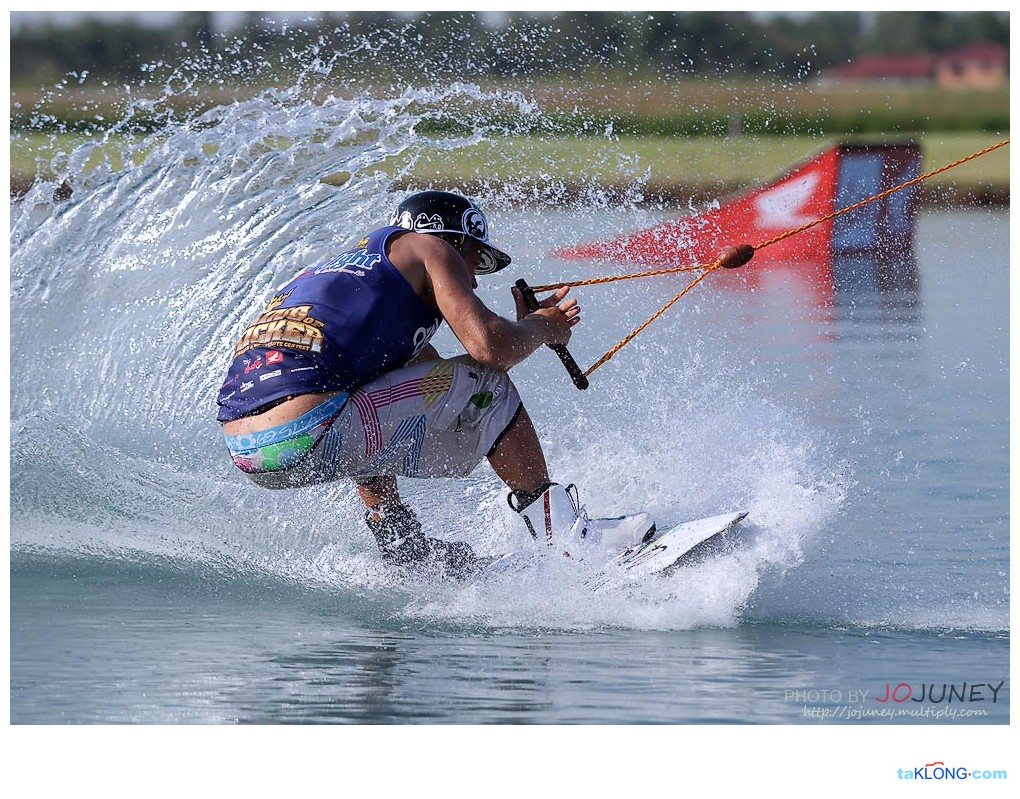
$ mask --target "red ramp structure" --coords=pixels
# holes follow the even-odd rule
[[[833,145],[764,186],[746,190],[708,209],[612,239],[559,248],[555,254],[562,258],[622,262],[647,268],[663,268],[712,262],[725,245],[747,242],[756,246],[919,176],[922,152],[917,144],[843,144]],[[748,270],[740,270],[743,285],[754,285],[757,276],[772,266],[796,270],[830,291],[869,287],[881,290],[914,285],[913,242],[918,200],[916,184],[759,249]]]

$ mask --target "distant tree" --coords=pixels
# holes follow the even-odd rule
[[[345,12],[344,19],[352,36],[370,36],[394,30],[399,23],[400,19],[394,12],[384,11],[360,11],[356,12]]]
[[[518,79],[562,72],[573,75],[576,69],[574,43],[566,38],[551,14],[513,13],[497,29],[489,31],[486,49],[480,58],[485,62],[487,74],[507,78]]]
[[[950,45],[955,38],[951,17],[947,12],[933,11],[890,11],[877,13],[870,36],[865,40],[863,49],[872,53],[908,53],[935,52]]]
[[[411,83],[454,77],[470,79],[486,75],[521,80],[560,72],[566,81],[631,72],[664,76],[737,73],[803,77],[816,68],[845,62],[862,52],[885,53],[935,52],[980,41],[994,41],[1009,47],[1009,12],[898,11],[752,15],[748,12],[654,12],[556,11],[507,12],[493,24],[476,12],[448,11],[405,13],[374,11],[309,13],[308,19],[283,24],[269,20],[264,12],[245,12],[237,29],[220,38],[213,32],[211,11],[183,11],[175,25],[154,28],[121,19],[93,16],[71,25],[48,24],[19,28],[10,34],[12,80],[50,81],[71,73],[130,79],[141,77],[143,65],[159,60],[178,62],[182,40],[195,51],[226,48],[240,64],[231,72],[239,78],[270,80],[300,73],[307,46],[317,47],[314,57],[328,62],[348,80],[376,82],[390,78]]]
[[[51,24],[11,37],[11,62],[12,76],[18,73],[17,66],[44,63],[63,74],[78,74],[87,73],[97,76],[132,78],[140,74],[142,65],[168,55],[172,49],[166,29],[144,26],[128,21],[114,25],[98,17],[87,17],[70,26],[59,26]]]
[[[723,73],[731,70],[734,64],[734,59],[738,58],[744,42],[741,12],[690,12],[682,15],[680,26],[684,52],[694,59],[696,71]]]
[[[674,66],[678,66],[681,71],[692,71],[694,65],[688,56],[679,53],[679,40],[681,36],[681,25],[680,16],[674,12],[652,12],[645,17],[644,31],[638,36],[644,63]]]
[[[985,11],[979,11],[959,15],[952,21],[956,36],[951,46],[957,46],[969,44],[987,42],[999,44],[1008,48],[1010,43],[1010,36],[1009,15],[1001,12]]]
[[[410,67],[431,80],[444,76],[457,75],[467,78],[477,77],[484,69],[484,61],[489,34],[483,27],[478,14],[464,11],[436,11],[418,14],[404,26],[402,37],[413,57],[413,62]]]
[[[846,62],[861,49],[864,32],[864,22],[861,13],[851,11],[847,12],[829,12],[806,15],[777,15],[768,18],[761,23],[770,40],[775,43],[776,50],[798,65],[801,72]]]
[[[186,40],[202,49],[209,50],[213,47],[212,11],[186,11],[182,13],[181,27]]]

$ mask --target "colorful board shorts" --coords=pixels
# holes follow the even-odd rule
[[[412,477],[456,477],[468,475],[493,448],[521,410],[520,396],[506,372],[479,366],[467,356],[436,360],[394,370],[347,395],[333,397],[292,422],[252,434],[224,437],[235,464],[255,483],[266,488],[287,488],[314,484],[346,477],[393,475]]]
[[[236,435],[225,435],[225,443],[235,465],[246,474],[255,474],[279,471],[296,465],[312,451],[346,405],[350,395],[344,393],[326,400],[298,418],[283,424],[252,433]]]

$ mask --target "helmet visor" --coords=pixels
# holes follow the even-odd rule
[[[479,250],[480,262],[475,270],[476,274],[480,274],[485,275],[497,272],[509,265],[511,261],[510,256],[490,244],[479,239],[475,238]]]

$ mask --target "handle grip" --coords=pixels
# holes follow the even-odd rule
[[[548,345],[560,359],[577,388],[583,390],[589,388],[589,381],[565,346],[559,345]],[[524,279],[518,279],[514,285],[521,291],[526,305],[530,311],[535,311],[540,307],[532,289],[528,285]]]

